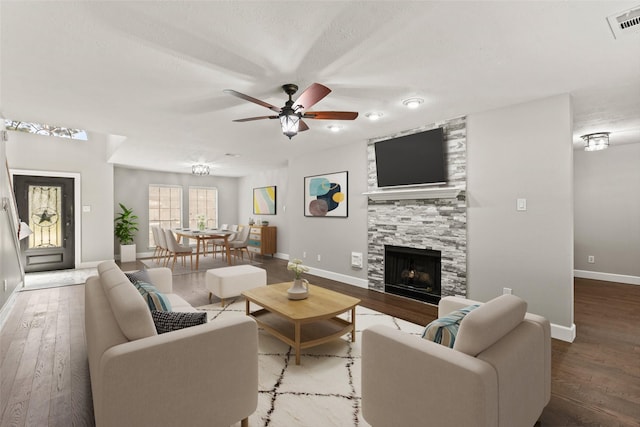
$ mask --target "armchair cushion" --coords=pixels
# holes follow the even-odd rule
[[[207,323],[207,312],[178,312],[156,311],[155,310],[151,312],[154,323],[158,334],[169,332],[189,327]]]
[[[450,348],[454,347],[455,342],[461,320],[470,312],[480,306],[477,304],[475,305],[471,305],[452,312],[445,316],[438,318],[427,325],[422,335],[422,338],[444,345]]]
[[[153,283],[146,270],[137,270],[139,271],[131,272],[126,272],[124,273],[132,284],[134,284],[138,281],[147,282],[145,283],[153,284]]]

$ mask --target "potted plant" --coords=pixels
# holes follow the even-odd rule
[[[114,220],[115,224],[114,233],[120,244],[120,262],[134,262],[136,259],[136,246],[134,242],[135,234],[138,230],[137,216],[133,214],[133,209],[128,208],[120,202],[119,204],[121,211]]]

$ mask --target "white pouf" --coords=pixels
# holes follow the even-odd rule
[[[239,296],[242,291],[251,289],[262,286],[266,286],[267,282],[266,274],[266,270],[250,265],[238,265],[207,270],[206,275],[206,287],[209,291],[209,300],[211,303],[211,296],[214,295],[221,299],[221,305],[224,306],[224,299],[230,297]]]

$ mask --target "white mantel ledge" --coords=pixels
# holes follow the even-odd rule
[[[380,189],[363,193],[365,195],[370,199],[376,201],[385,200],[428,199],[456,198],[463,189],[456,187],[426,187],[424,188],[413,188],[391,189]]]

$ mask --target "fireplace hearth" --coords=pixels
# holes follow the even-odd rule
[[[436,250],[384,245],[384,288],[385,292],[406,297],[433,304],[437,304],[441,297],[441,252]]]

